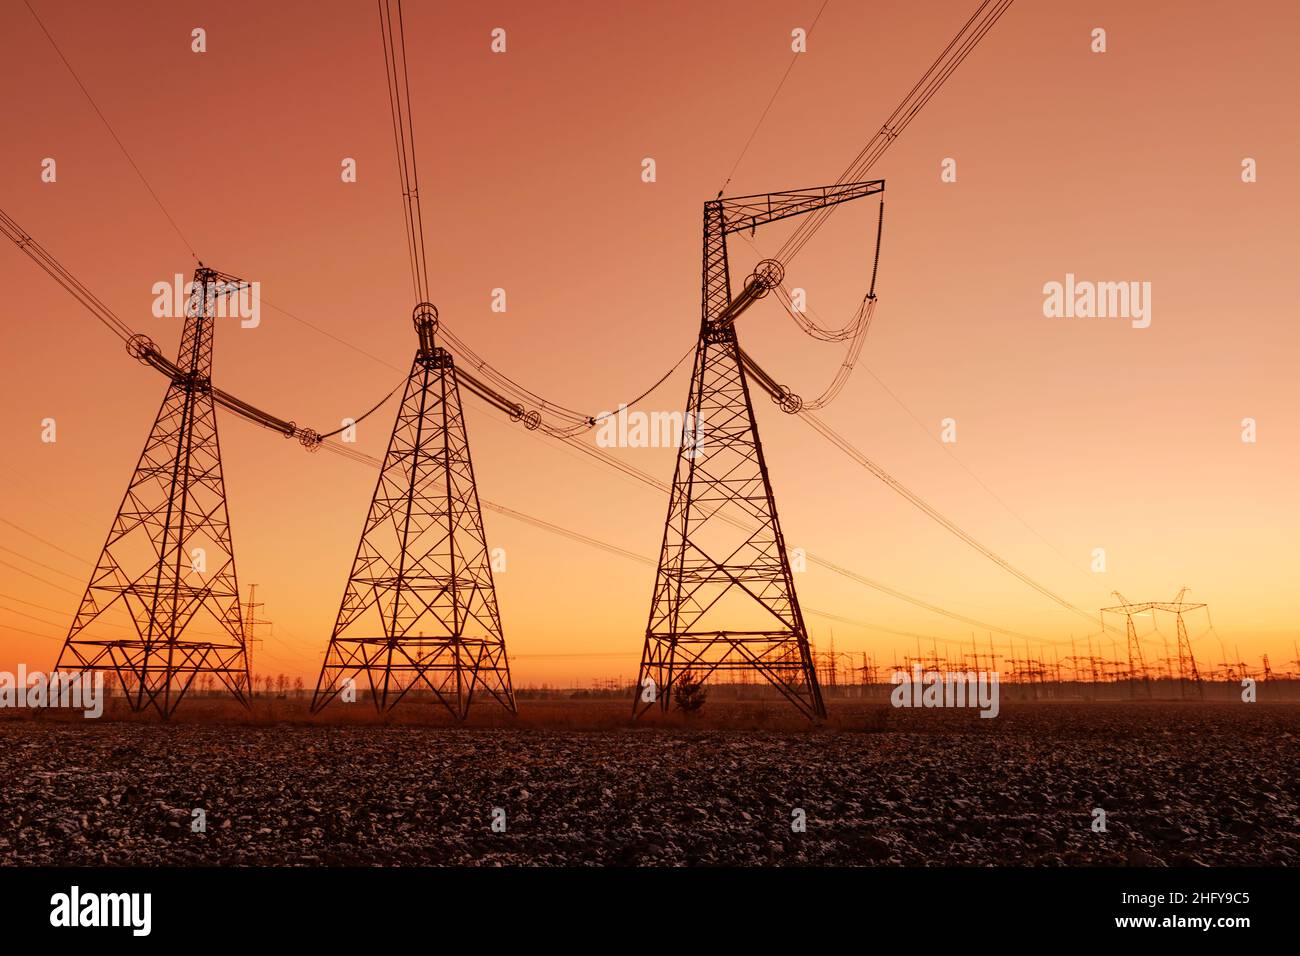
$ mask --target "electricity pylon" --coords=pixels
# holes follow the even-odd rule
[[[634,715],[641,715],[655,703],[667,711],[674,683],[688,670],[703,680],[716,671],[757,671],[810,719],[826,715],[754,414],[747,372],[787,410],[798,410],[798,399],[756,370],[739,346],[734,323],[739,314],[781,282],[783,267],[773,259],[761,262],[738,297],[732,299],[727,250],[727,235],[884,191],[881,180],[708,201],[704,204],[702,317],[685,418],[685,433],[678,453],[633,708]]]
[[[415,357],[312,702],[313,713],[362,680],[377,710],[389,710],[413,693],[429,692],[458,719],[465,719],[476,691],[480,687],[513,713],[515,701],[462,410],[458,380],[451,353],[433,343],[438,310],[424,302],[413,313],[420,346]]]
[[[256,672],[253,666],[254,660],[254,645],[263,643],[262,639],[255,637],[255,629],[257,625],[270,624],[274,622],[257,617],[258,610],[264,607],[264,603],[254,601],[257,583],[251,583],[249,587],[249,599],[243,606],[244,613],[245,643],[248,669],[250,676],[250,685],[254,695],[256,688]]]
[[[1127,644],[1128,674],[1131,696],[1137,697],[1138,680],[1143,681],[1147,698],[1152,697],[1152,689],[1140,642],[1133,619],[1134,614],[1149,610],[1151,605],[1133,605],[1116,590],[1113,595],[1121,602],[1118,606],[1101,609],[1103,622],[1106,611],[1124,614]]]
[[[1123,602],[1118,607],[1102,608],[1103,624],[1105,612],[1124,613],[1129,619],[1127,630],[1129,635],[1130,675],[1134,673],[1134,651],[1136,647],[1137,660],[1141,667],[1141,652],[1131,620],[1133,614],[1148,611],[1165,611],[1174,613],[1176,620],[1177,648],[1179,671],[1180,696],[1186,696],[1187,684],[1192,684],[1198,696],[1203,696],[1204,690],[1201,678],[1192,649],[1184,618],[1185,613],[1206,608],[1206,603],[1189,603],[1184,600],[1188,588],[1183,587],[1172,602],[1155,602],[1129,603],[1116,591],[1115,595]]]
[[[56,670],[104,671],[116,673],[133,711],[152,707],[165,719],[173,713],[199,674],[214,675],[246,707],[249,675],[211,381],[214,324],[221,296],[246,288],[239,280],[200,265],[196,270],[187,300],[179,355],[175,366],[157,359],[156,346],[140,335],[128,342],[134,356],[168,370],[171,381],[56,664]],[[90,636],[85,630],[117,605],[126,609],[133,634],[124,638]],[[217,632],[200,630],[215,625]]]

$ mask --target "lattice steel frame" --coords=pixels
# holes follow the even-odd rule
[[[709,201],[704,206],[701,326],[687,406],[686,423],[690,430],[679,449],[632,712],[639,717],[654,705],[643,698],[651,680],[656,703],[667,712],[674,684],[688,670],[703,679],[718,671],[744,671],[760,673],[808,718],[824,718],[826,712],[780,526],[734,323],[726,235],[884,191],[881,180]],[[697,625],[728,594],[745,594],[764,610],[770,626],[751,630],[705,629]],[[726,554],[703,542],[705,529],[715,531],[726,508],[757,523],[736,536]]]
[[[55,670],[116,673],[133,711],[152,707],[165,719],[170,717],[200,674],[214,675],[246,707],[250,684],[211,379],[214,322],[218,297],[234,290],[234,278],[201,266],[194,273],[175,372],[56,663]],[[118,639],[86,635],[86,629],[119,601],[129,612],[135,635]],[[221,631],[207,640],[192,640],[195,621],[209,616]],[[147,542],[153,558],[146,562],[133,552]],[[202,562],[192,551],[202,548]]]
[[[413,693],[428,692],[459,720],[466,718],[476,690],[481,688],[514,714],[516,706],[466,432],[456,371],[451,353],[432,344],[437,312],[430,307],[422,322],[418,307],[416,321],[423,345],[415,357],[312,702],[315,713],[340,694],[348,677],[367,689],[377,710],[390,710]],[[348,633],[360,616],[373,609],[382,620],[382,633]]]
[[[1135,657],[1140,668],[1145,669],[1141,649],[1132,620],[1133,614],[1151,611],[1165,611],[1175,613],[1180,695],[1186,697],[1189,683],[1194,689],[1198,697],[1204,697],[1204,687],[1195,659],[1184,618],[1184,613],[1207,608],[1206,603],[1188,603],[1184,599],[1188,589],[1183,587],[1171,603],[1158,601],[1137,603],[1128,602],[1119,592],[1114,592],[1121,602],[1118,606],[1102,608],[1102,623],[1107,612],[1126,614],[1130,671],[1132,677]]]

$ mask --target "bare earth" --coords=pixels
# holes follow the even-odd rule
[[[970,713],[864,710],[818,730],[630,728],[583,730],[518,727],[361,726],[5,719],[0,724],[0,860],[7,864],[513,865],[517,864],[932,865],[1293,865],[1300,862],[1300,704],[1084,703],[1009,704],[997,720],[980,720]],[[191,832],[192,809],[206,810],[207,832]],[[1106,810],[1107,833],[1091,829],[1096,807]],[[506,832],[491,829],[494,807],[505,809]],[[806,814],[806,833],[792,831],[796,808]]]

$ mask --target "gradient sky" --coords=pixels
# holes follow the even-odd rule
[[[1296,209],[1300,207],[1294,5],[1019,1],[871,172],[888,182],[878,313],[853,379],[823,417],[890,472],[994,550],[1081,606],[1095,610],[1117,589],[1133,600],[1169,600],[1184,585],[1209,606],[1228,658],[1201,618],[1190,622],[1201,666],[1268,653],[1279,670],[1294,656],[1298,448]],[[444,321],[505,373],[566,405],[599,413],[642,391],[686,351],[698,330],[701,203],[716,194],[790,60],[790,30],[811,24],[820,2],[407,3],[406,26],[432,287]],[[36,0],[33,5],[202,260],[260,284],[266,299],[378,358],[368,357],[268,308],[259,328],[217,327],[216,384],[276,414],[327,431],[369,407],[405,374],[417,343],[375,4],[141,3],[130,8]],[[0,249],[4,296],[0,327],[0,548],[0,668],[51,666],[166,386],[16,249]],[[150,316],[151,287],[194,263],[21,2],[0,9],[1,205],[125,320],[174,354],[180,323]],[[981,558],[765,398],[757,412],[787,542],[954,611],[1039,636],[1064,657],[1090,627]],[[221,437],[241,584],[257,583],[271,620],[257,669],[316,675],[376,477],[370,468],[296,445],[224,414]],[[833,182],[973,10],[976,0],[831,2],[726,192],[735,195]],[[489,544],[508,553],[497,587],[517,686],[636,673],[654,570],[487,511]],[[467,398],[471,445],[481,496],[649,556],[658,551],[666,500]],[[916,646],[891,630],[969,641],[970,629],[813,567],[795,579],[804,603],[872,626],[807,617],[815,641],[892,660]],[[824,324],[844,324],[866,288],[876,208],[870,201],[841,208],[788,271]],[[797,393],[817,395],[842,361],[842,346],[810,341],[770,299],[749,311],[739,329],[745,348]],[[1152,323],[1043,317],[1043,285],[1069,273],[1088,280],[1152,282]],[[382,455],[395,410],[392,404],[360,426],[359,449]],[[684,367],[646,402],[647,411],[680,409],[688,386]],[[628,448],[615,454],[667,480],[672,451]],[[790,227],[760,230],[757,249],[771,255]],[[956,445],[936,442],[944,417],[958,421]],[[489,52],[489,30],[508,30],[508,53]],[[42,158],[58,160],[58,183],[40,182]],[[758,257],[736,241],[734,276]],[[507,289],[508,313],[489,311],[492,288]],[[1092,28],[1107,29],[1108,52],[1089,52]],[[359,182],[340,182],[342,158],[357,159]],[[58,420],[58,443],[39,441],[43,418]],[[207,29],[208,53],[190,52],[193,27]],[[1258,183],[1241,182],[1242,158],[1257,159]],[[1241,442],[1242,418],[1258,420],[1258,442]],[[940,182],[943,158],[957,159],[958,182]],[[642,158],[656,159],[658,182],[640,181]],[[1107,549],[1108,572],[1088,570],[1096,547]]]

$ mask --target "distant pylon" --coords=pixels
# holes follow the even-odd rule
[[[1182,592],[1174,604],[1176,618],[1177,644],[1179,663],[1180,691],[1185,694],[1186,682],[1191,681],[1199,697],[1204,697],[1204,688],[1191,646],[1183,615]]]
[[[1146,697],[1152,696],[1152,690],[1149,677],[1146,672],[1146,667],[1140,643],[1133,620],[1133,614],[1126,614],[1126,628],[1129,678],[1131,694],[1136,698],[1138,679],[1142,680],[1145,686]]]
[[[269,620],[258,618],[256,613],[266,605],[255,601],[257,583],[251,583],[249,587],[249,599],[243,606],[244,613],[245,643],[248,669],[255,694],[256,671],[254,667],[254,645],[263,643],[260,638],[255,637],[255,629],[258,624],[272,624]]]
[[[1114,596],[1121,602],[1117,607],[1102,608],[1101,617],[1104,634],[1105,614],[1109,612],[1124,614],[1127,646],[1128,670],[1127,676],[1132,697],[1138,697],[1138,680],[1142,680],[1145,686],[1146,696],[1152,696],[1152,689],[1141,646],[1134,622],[1134,614],[1150,611],[1152,607],[1150,603],[1138,605],[1128,601],[1119,591],[1113,591]]]
[[[433,344],[438,310],[424,302],[415,309],[414,320],[420,341],[314,695],[311,710],[318,711],[342,692],[350,679],[369,692],[376,709],[389,710],[413,692],[428,691],[459,720],[467,715],[476,690],[481,688],[514,713],[515,702],[453,360],[449,352]]]
[[[1188,589],[1184,586],[1172,602],[1149,602],[1135,603],[1129,602],[1118,592],[1114,592],[1121,602],[1118,606],[1102,609],[1103,628],[1107,611],[1126,614],[1129,649],[1129,678],[1134,679],[1135,664],[1145,669],[1140,645],[1132,621],[1133,614],[1150,611],[1167,611],[1175,614],[1176,624],[1180,695],[1185,697],[1188,683],[1192,684],[1199,696],[1203,696],[1203,686],[1192,649],[1184,618],[1186,612],[1207,608],[1204,603],[1188,603],[1184,599]]]
[[[758,431],[746,370],[750,362],[739,346],[734,323],[739,314],[778,285],[785,271],[778,261],[763,261],[733,301],[727,253],[728,234],[882,192],[885,183],[879,180],[708,201],[704,206],[702,309],[700,329],[684,423],[633,704],[634,716],[656,704],[667,711],[674,683],[687,671],[702,679],[716,672],[760,673],[809,718],[825,717],[826,713]],[[796,411],[801,403],[788,391],[769,391],[788,411]]]
[[[153,707],[164,719],[173,713],[199,674],[214,675],[246,707],[249,675],[211,381],[213,329],[221,296],[247,288],[240,281],[200,265],[196,270],[187,300],[179,355],[164,399],[56,664],[56,670],[92,670],[116,673],[133,711]],[[133,635],[122,639],[90,634],[86,629],[116,606],[126,609]],[[128,343],[133,355],[156,366],[157,347],[139,335]]]

